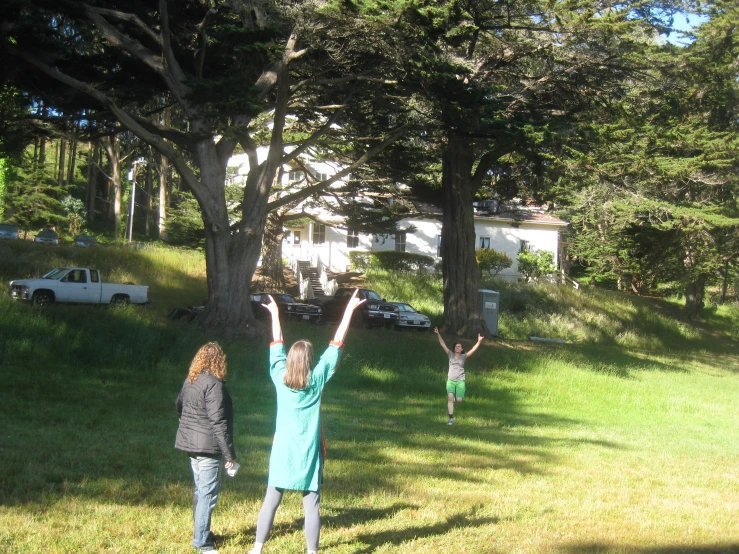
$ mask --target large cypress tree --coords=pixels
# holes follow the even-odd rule
[[[16,71],[10,76],[19,88],[44,98],[54,107],[84,104],[90,117],[114,120],[166,157],[180,175],[184,187],[192,192],[200,208],[204,225],[208,289],[208,302],[203,324],[250,334],[252,317],[248,289],[258,260],[267,214],[273,209],[330,186],[328,180],[293,195],[270,197],[279,169],[341,124],[348,105],[370,111],[374,91],[366,85],[381,72],[370,55],[341,58],[340,29],[320,35],[323,5],[286,2],[214,2],[161,0],[155,5],[140,2],[41,0],[32,3],[14,0],[4,7],[4,33],[0,51],[4,60],[13,60]],[[241,199],[239,220],[230,220],[225,189],[227,163],[238,144],[249,155],[251,168]],[[347,174],[405,132],[402,121],[392,125],[385,124],[347,168]],[[156,124],[144,108],[167,96],[172,112],[169,125]],[[302,125],[302,137],[287,151],[284,132],[295,116]],[[266,159],[257,159],[258,145],[270,147]],[[362,29],[368,39],[374,29],[367,25]]]

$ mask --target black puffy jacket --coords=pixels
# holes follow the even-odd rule
[[[201,373],[193,383],[186,380],[176,401],[176,407],[180,420],[174,448],[193,454],[217,455],[221,454],[229,461],[236,460],[236,455],[233,443],[233,411],[231,398],[223,382],[211,374]]]

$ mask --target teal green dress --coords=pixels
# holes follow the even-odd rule
[[[321,454],[321,440],[320,407],[322,391],[326,383],[333,375],[338,364],[342,350],[340,345],[332,341],[311,372],[308,388],[301,390],[293,390],[287,387],[283,381],[286,368],[286,353],[284,343],[281,341],[270,344],[270,375],[276,389],[277,403],[276,429],[270,458],[268,486],[284,489],[319,492],[322,478],[323,462]]]

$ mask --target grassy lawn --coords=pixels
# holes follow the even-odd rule
[[[457,409],[457,424],[446,426],[445,357],[433,334],[351,329],[339,372],[325,389],[323,407],[328,449],[322,505],[322,551],[327,553],[452,552],[487,553],[739,553],[739,370],[736,343],[739,314],[734,305],[711,310],[702,326],[693,329],[676,319],[669,303],[602,292],[501,288],[501,340],[487,340],[467,365],[468,397]],[[0,406],[0,553],[188,553],[191,531],[191,475],[186,456],[172,448],[177,424],[174,401],[195,350],[210,337],[188,324],[167,322],[168,310],[200,302],[205,294],[202,258],[163,249],[132,251],[105,247],[96,253],[64,247],[45,253],[32,245],[0,245],[0,276],[6,280],[70,263],[99,266],[105,278],[151,285],[153,304],[116,310],[78,306],[35,307],[11,302],[5,289],[0,295],[0,375],[3,385]],[[213,523],[223,554],[243,553],[251,546],[264,489],[275,412],[274,391],[267,375],[267,340],[260,342],[221,341],[229,359],[228,385],[235,402],[238,451],[242,468],[235,479],[226,478]],[[265,554],[305,552],[299,494],[286,495]],[[438,320],[441,300],[438,283],[428,280],[397,292],[398,281],[377,276],[371,284],[390,299],[406,299]],[[329,326],[285,323],[286,340],[306,338],[325,345],[335,330]],[[527,334],[568,339],[564,346],[523,340]]]

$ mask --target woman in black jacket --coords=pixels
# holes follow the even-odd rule
[[[221,481],[220,466],[222,459],[226,458],[225,469],[233,468],[236,457],[233,441],[233,412],[231,398],[224,383],[227,372],[226,357],[218,343],[210,342],[201,347],[193,359],[186,379],[175,404],[180,420],[174,447],[189,454],[194,481],[194,532],[192,545],[201,552],[216,554],[210,530],[211,516],[217,502]]]

